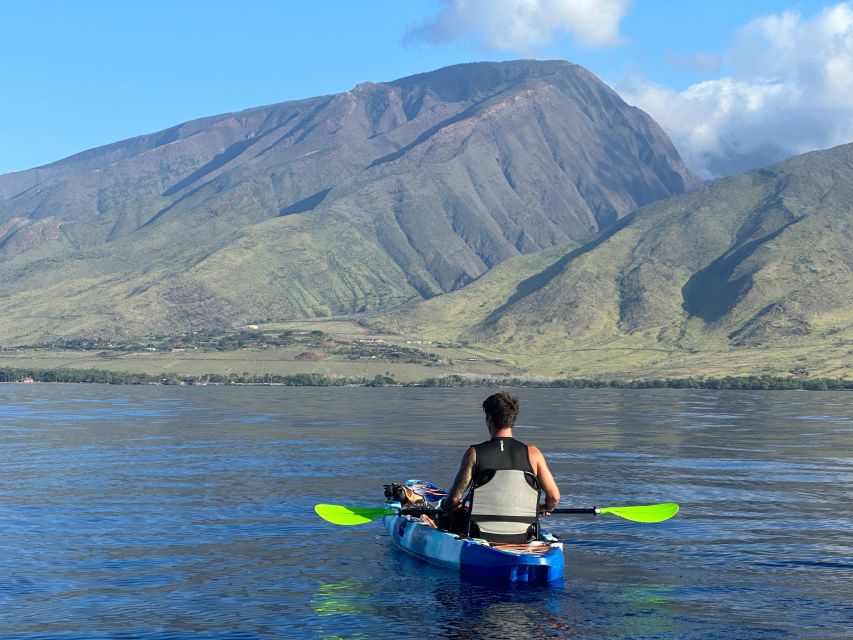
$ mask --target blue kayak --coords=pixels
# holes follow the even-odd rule
[[[471,576],[504,582],[548,583],[562,579],[564,568],[563,542],[544,530],[539,540],[524,544],[502,544],[490,543],[482,539],[465,537],[438,529],[417,517],[405,515],[386,515],[384,519],[384,526],[396,545],[410,554],[436,565],[462,572]],[[400,502],[386,502],[386,508],[398,511],[401,507]],[[408,486],[419,481],[407,481]]]

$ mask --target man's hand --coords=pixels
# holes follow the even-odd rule
[[[549,504],[547,503],[539,505],[539,515],[542,517],[546,517],[550,515],[552,511],[556,508],[556,504]]]

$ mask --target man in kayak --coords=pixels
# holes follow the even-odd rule
[[[514,439],[512,430],[519,408],[518,399],[505,392],[499,392],[486,399],[482,404],[490,439],[467,449],[452,488],[442,503],[441,526],[457,533],[484,538],[492,542],[523,543],[538,535],[538,515],[546,515],[556,507],[560,499],[559,490],[540,450],[532,445],[527,445]],[[470,510],[460,508],[466,501],[470,502]],[[545,495],[545,505],[539,504],[542,491]]]

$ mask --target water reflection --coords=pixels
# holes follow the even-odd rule
[[[607,625],[608,631],[615,638],[660,637],[678,637],[677,633],[679,626],[673,616],[679,612],[679,607],[675,603],[678,596],[675,585],[645,585],[641,586],[633,586],[615,594],[612,601],[616,609],[624,613],[620,616],[610,618],[611,622]]]
[[[318,619],[315,624],[317,636],[325,640],[364,640],[371,637],[369,633],[357,630],[366,626],[362,616],[369,614],[372,607],[371,601],[377,596],[376,589],[357,579],[350,578],[339,582],[322,582],[309,602]]]
[[[362,582],[356,579],[349,579],[334,583],[321,583],[310,603],[315,613],[319,616],[337,616],[358,614],[367,611],[363,603],[375,594],[375,590],[370,589]]]
[[[571,632],[575,627],[562,616],[562,589],[554,585],[549,587],[522,585],[511,587],[492,585],[462,577],[459,581],[441,580],[428,594],[441,609],[442,613],[438,628],[441,637],[456,640],[466,640],[470,638],[480,638],[492,640],[504,640],[526,637],[544,638],[555,637]]]

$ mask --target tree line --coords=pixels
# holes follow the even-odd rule
[[[0,368],[0,382],[11,383],[31,382],[46,383],[90,383],[124,385],[172,385],[225,384],[269,384],[289,386],[344,386],[348,385],[371,386],[390,386],[398,384],[391,376],[378,374],[372,378],[356,377],[330,377],[323,374],[307,373],[290,375],[252,374],[243,374],[188,376],[171,373],[163,374],[147,374],[111,371],[95,369],[44,369]]]
[[[358,377],[331,377],[323,374],[309,373],[286,375],[235,373],[227,375],[214,374],[199,376],[184,376],[172,373],[154,375],[91,369],[44,369],[0,368],[0,382],[85,383],[136,385],[255,384],[267,384],[289,386],[376,386],[439,387],[496,386],[553,388],[672,389],[753,390],[809,390],[820,391],[853,390],[853,380],[838,378],[806,379],[766,375],[754,376],[730,376],[719,378],[693,378],[638,380],[556,379],[551,380],[519,378],[480,378],[458,375],[443,376],[414,382],[399,382],[391,375],[378,374],[372,378]]]

